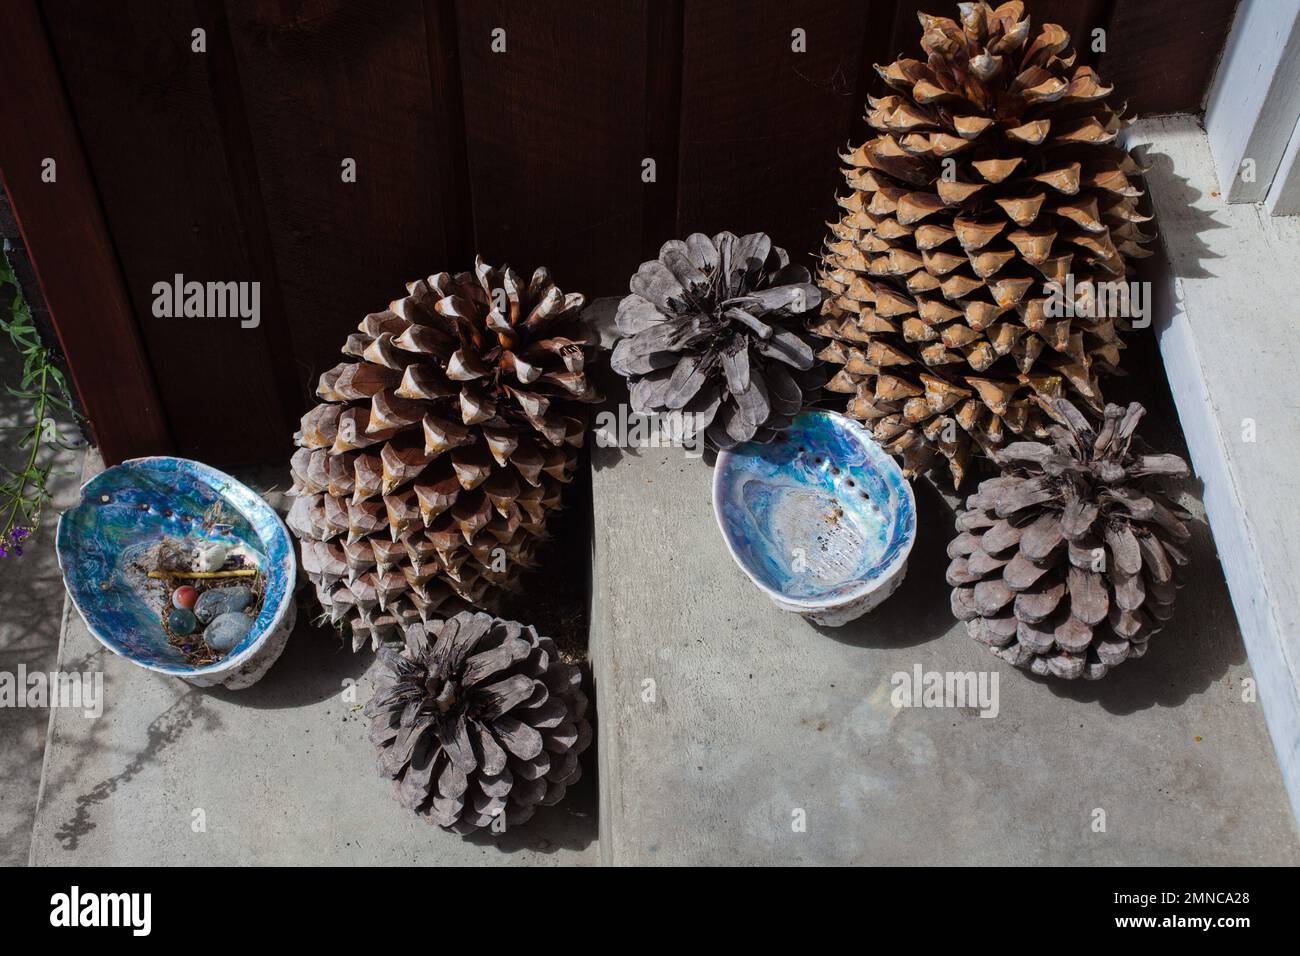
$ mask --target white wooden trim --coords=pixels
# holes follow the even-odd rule
[[[1300,219],[1267,216],[1248,205],[1230,205],[1214,195],[1215,175],[1206,136],[1191,116],[1166,116],[1141,120],[1128,130],[1128,145],[1139,148],[1150,169],[1146,177],[1166,257],[1164,270],[1155,278],[1153,326],[1196,474],[1201,478],[1206,511],[1258,689],[1258,703],[1268,724],[1295,816],[1300,820],[1300,513],[1293,503],[1300,498],[1300,446],[1294,441],[1298,406],[1285,387],[1300,364],[1300,347],[1292,333],[1300,322],[1300,308],[1291,292],[1295,264],[1300,258]]]
[[[1293,216],[1300,215],[1300,122],[1297,122],[1265,202],[1266,207],[1272,216]]]
[[[1207,100],[1205,126],[1223,194],[1229,202],[1264,202],[1300,115],[1300,0],[1242,0]],[[1246,161],[1253,161],[1252,182],[1242,176]]]

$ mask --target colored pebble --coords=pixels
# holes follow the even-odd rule
[[[199,597],[199,591],[194,587],[186,585],[177,588],[173,593],[172,598],[173,606],[177,608],[189,609],[193,609]]]
[[[238,611],[231,611],[218,616],[204,629],[204,639],[211,649],[218,652],[227,652],[240,642],[252,627],[252,618]]]
[[[194,613],[186,608],[179,607],[171,610],[167,617],[167,625],[173,633],[183,636],[193,633],[198,628],[198,622]]]
[[[253,590],[244,586],[223,587],[204,591],[198,598],[193,610],[199,620],[205,624],[215,620],[218,616],[231,612],[241,611],[251,606],[254,600]]]

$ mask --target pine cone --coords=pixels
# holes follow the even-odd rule
[[[619,304],[615,322],[622,336],[611,356],[611,366],[630,381],[630,407],[642,414],[678,412],[695,416],[686,420],[689,436],[702,430],[710,446],[724,449],[749,440],[766,441],[788,425],[804,404],[805,391],[816,387],[813,350],[802,335],[802,315],[818,307],[822,296],[805,267],[790,264],[788,255],[762,232],[739,237],[724,231],[711,239],[699,233],[663,244],[658,259],[644,262],[630,282],[632,293]]]
[[[292,462],[294,504],[287,522],[302,541],[302,563],[332,621],[351,625],[354,647],[400,637],[404,626],[484,601],[491,586],[511,587],[517,569],[534,565],[534,542],[544,534],[546,513],[560,505],[560,484],[571,479],[586,429],[580,403],[600,400],[583,371],[592,343],[579,318],[583,295],[561,293],[543,268],[526,284],[509,268],[494,269],[477,259],[474,273],[441,273],[407,284],[408,295],[366,318],[342,348],[348,360],[322,374],[316,394],[325,401],[303,416]]]
[[[462,612],[444,621],[408,626],[404,649],[388,644],[381,646],[375,694],[364,709],[371,719],[370,739],[379,749],[378,765],[381,775],[393,779],[397,801],[436,824],[462,834],[489,825],[503,812],[507,828],[524,823],[539,805],[555,805],[582,775],[578,758],[592,740],[579,668],[561,661],[552,639],[538,636],[535,629],[480,613]]]
[[[955,521],[959,533],[948,547],[952,610],[972,635],[1004,660],[1043,676],[1096,679],[1127,658],[1142,657],[1150,637],[1173,615],[1177,568],[1188,564],[1189,516],[1161,494],[1147,487],[1146,476],[1186,476],[1187,464],[1175,454],[1142,454],[1132,449],[1135,427],[1145,411],[1140,404],[1106,406],[1101,431],[1096,433],[1074,406],[1061,398],[1052,406],[1067,426],[1049,426],[1052,443],[1010,442],[997,456],[1006,473],[981,483]]]
[[[1033,40],[1020,1],[991,8],[985,3],[962,3],[961,22],[922,14],[924,61],[902,58],[879,70],[890,94],[869,100],[868,123],[881,134],[843,157],[850,196],[838,200],[845,214],[831,227],[819,280],[829,295],[814,330],[833,340],[818,356],[843,367],[826,387],[849,395],[848,414],[873,424],[875,437],[915,476],[945,457],[956,485],[961,484],[973,447],[989,453],[1013,435],[1044,437],[1045,405],[1068,392],[1100,414],[1099,374],[1117,370],[1121,345],[1116,318],[1052,317],[1045,283],[1073,276],[1077,299],[1087,298],[1085,283],[1124,281],[1129,258],[1149,256],[1137,206],[1136,164],[1115,142],[1123,121],[1104,99],[1111,91],[1089,66],[1076,66],[1069,36],[1059,24],[1045,24]]]

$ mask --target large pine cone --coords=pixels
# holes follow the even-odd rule
[[[571,479],[586,430],[580,403],[600,400],[583,371],[593,340],[579,319],[583,295],[562,293],[542,268],[526,283],[510,268],[495,269],[478,260],[473,273],[441,273],[409,283],[407,296],[366,317],[342,349],[349,359],[321,375],[317,394],[325,401],[303,416],[292,464],[294,503],[287,523],[302,540],[302,563],[332,621],[351,625],[354,647],[399,638],[405,625],[483,602],[491,586],[510,586],[518,569],[534,565],[534,542],[544,534],[546,512],[561,505],[560,484]]]
[[[817,387],[813,349],[802,336],[803,316],[818,307],[822,297],[807,268],[790,264],[788,254],[761,232],[740,237],[726,231],[711,238],[699,233],[663,244],[658,259],[643,263],[630,282],[632,294],[621,300],[615,321],[622,337],[611,354],[611,366],[630,381],[630,407],[642,414],[676,412],[692,414],[685,422],[690,436],[702,431],[713,448],[728,448],[749,440],[768,441],[791,421],[804,404],[806,391]]]
[[[591,741],[592,731],[584,715],[588,705],[577,666],[562,662],[552,639],[538,636],[535,629],[480,613],[461,612],[445,621],[407,627],[405,649],[386,644],[380,648],[376,692],[364,709],[371,720],[370,739],[379,749],[378,765],[381,775],[394,779],[397,801],[441,826],[462,834],[489,825],[503,813],[507,828],[524,823],[538,806],[557,803],[582,774],[578,758]]]
[[[1088,297],[1088,283],[1123,281],[1131,257],[1149,256],[1137,206],[1136,164],[1115,142],[1123,121],[1104,99],[1111,92],[1089,66],[1076,66],[1069,36],[1060,25],[1046,23],[1032,41],[1022,2],[1008,2],[992,10],[986,3],[961,3],[961,22],[922,14],[924,61],[904,58],[877,70],[892,91],[871,101],[866,120],[881,134],[844,156],[850,195],[838,201],[844,212],[827,241],[820,281],[829,295],[815,330],[833,340],[818,356],[844,366],[827,388],[850,395],[848,414],[873,424],[875,437],[914,475],[946,458],[954,483],[961,484],[973,447],[990,453],[1012,434],[1043,437],[1044,406],[1059,395],[1072,395],[1099,413],[1103,404],[1097,375],[1117,369],[1121,347],[1116,318],[1050,317],[1046,284],[1073,275],[1077,299]]]
[[[996,455],[1006,474],[981,483],[955,521],[959,534],[948,547],[952,610],[973,636],[1006,661],[1045,676],[1097,679],[1123,660],[1144,655],[1148,640],[1173,614],[1176,568],[1188,563],[1189,515],[1143,481],[1148,476],[1186,476],[1187,463],[1173,454],[1143,454],[1133,449],[1135,427],[1145,411],[1140,404],[1106,406],[1101,430],[1096,433],[1074,406],[1062,399],[1052,405],[1067,427],[1049,426],[1052,444],[1014,441]]]

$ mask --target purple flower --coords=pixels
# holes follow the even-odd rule
[[[23,549],[19,543],[30,536],[31,528],[18,526],[0,536],[0,558],[19,557],[23,556]]]

